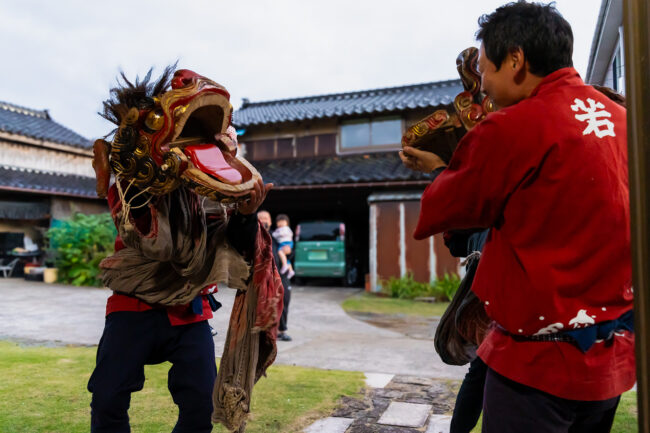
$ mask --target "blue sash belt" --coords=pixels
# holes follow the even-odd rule
[[[585,354],[598,340],[608,340],[613,338],[615,332],[620,331],[625,331],[634,332],[634,317],[633,310],[629,310],[618,318],[613,320],[599,323],[587,327],[563,331],[550,334],[526,336],[512,334],[501,326],[497,325],[498,329],[502,332],[510,336],[517,341],[545,341],[568,342],[573,344]]]

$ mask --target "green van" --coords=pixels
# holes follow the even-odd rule
[[[355,266],[346,266],[345,228],[345,224],[339,221],[307,221],[296,225],[294,268],[296,275],[299,279],[317,277],[340,278],[344,285],[353,285],[357,278],[357,271]]]

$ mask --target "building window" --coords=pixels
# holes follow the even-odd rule
[[[623,35],[622,26],[619,29],[619,36],[612,64],[613,89],[622,94],[625,94],[625,71],[624,58]]]
[[[388,146],[400,144],[402,133],[402,120],[398,117],[385,117],[387,118],[361,119],[343,122],[341,128],[341,148],[345,150],[377,146]]]
[[[619,46],[614,57],[612,64],[613,86],[616,91],[620,93],[625,93],[624,71],[624,64],[623,66],[621,51]]]

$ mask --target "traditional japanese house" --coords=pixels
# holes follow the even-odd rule
[[[426,281],[458,271],[458,261],[450,256],[440,237],[417,242],[411,237],[418,217],[420,195],[429,182],[428,175],[410,171],[403,166],[398,155],[401,137],[406,128],[440,108],[451,110],[454,97],[464,89],[459,79],[413,85],[261,102],[244,101],[234,118],[246,156],[258,169],[266,181],[275,184],[264,205],[272,214],[285,213],[291,217],[292,225],[308,220],[337,220],[345,222],[349,256],[348,263],[357,267],[360,275],[368,275],[368,288],[378,291],[381,280],[412,273],[417,280]]]
[[[46,110],[35,110],[0,101],[0,254],[17,246],[23,246],[23,234],[39,244],[43,233],[54,220],[67,218],[74,212],[95,213],[108,211],[106,203],[96,197],[94,173],[92,167],[92,142],[54,121]]]

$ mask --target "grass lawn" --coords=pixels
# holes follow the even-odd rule
[[[436,316],[442,316],[449,303],[445,302],[430,303],[403,299],[384,297],[366,293],[348,297],[342,304],[343,309],[347,312],[357,312],[395,315],[400,314],[414,316],[423,316],[427,317]]]
[[[86,385],[94,366],[95,348],[67,347],[60,348],[22,347],[10,342],[0,340],[0,432],[23,433],[72,433],[89,431],[90,395],[86,390]],[[363,374],[356,372],[333,371],[287,366],[272,366],[268,371],[268,377],[262,378],[254,388],[252,410],[247,429],[250,433],[297,432],[317,419],[329,415],[340,396],[357,394],[363,386]],[[143,390],[133,394],[130,412],[132,431],[136,433],[158,433],[171,431],[176,420],[177,410],[167,390],[167,375],[169,364],[145,367],[146,382]],[[227,432],[220,425],[214,428],[214,432]]]
[[[619,404],[616,415],[613,427],[612,428],[612,433],[634,433],[638,432],[637,417],[637,393],[633,391],[624,393]]]

